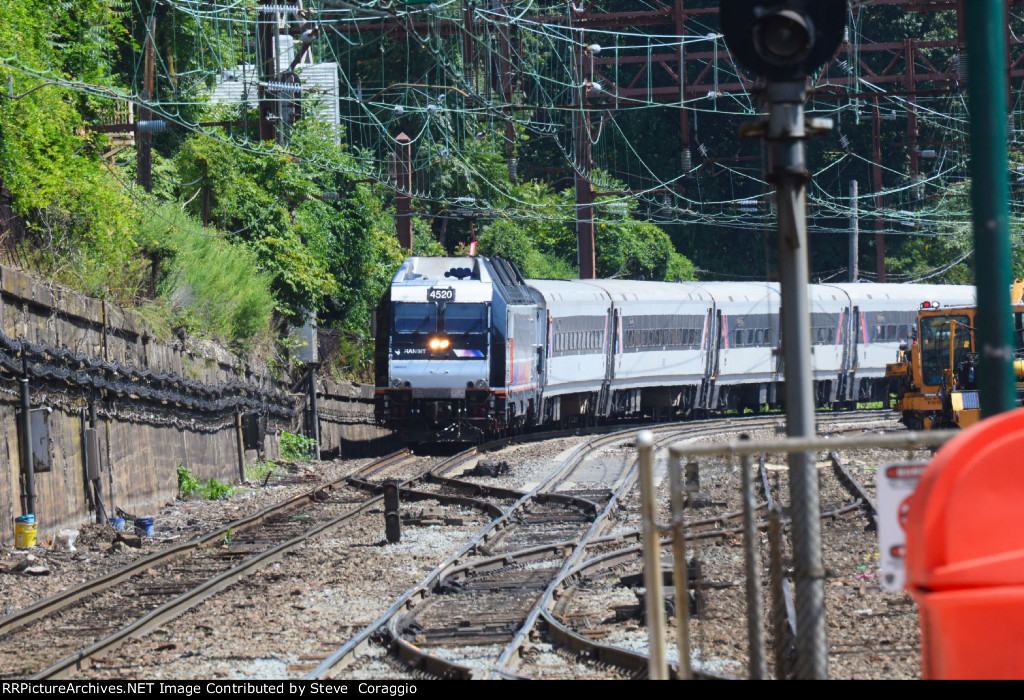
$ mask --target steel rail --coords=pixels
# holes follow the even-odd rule
[[[332,488],[344,483],[349,477],[342,477],[331,482],[267,507],[251,515],[241,518],[203,535],[158,551],[134,561],[118,569],[80,584],[72,588],[40,601],[0,619],[0,638],[30,623],[56,612],[86,597],[101,593],[147,569],[177,560],[202,547],[220,540],[229,530],[237,534],[257,526],[273,515],[286,511],[299,504],[312,498],[315,492]],[[399,450],[376,460],[358,470],[375,473],[411,457],[412,453],[407,450]]]
[[[634,460],[629,468],[625,470],[610,499],[602,511],[598,513],[591,527],[583,537],[571,556],[567,558],[559,572],[549,584],[544,593],[531,609],[524,623],[514,638],[505,648],[495,664],[490,675],[491,680],[512,672],[508,665],[514,656],[518,655],[529,634],[539,618],[543,609],[547,608],[560,582],[577,563],[585,550],[588,541],[595,537],[623,493],[630,489],[638,477],[638,460]],[[686,434],[687,439],[702,437],[709,431],[721,430],[715,426],[699,426],[695,428],[691,423],[684,427],[676,426],[659,432],[668,432],[655,440],[655,449],[661,449],[673,440],[679,439],[680,434]],[[747,423],[757,424],[766,421],[774,424],[774,419],[759,417],[742,420],[744,430],[750,429]]]
[[[877,503],[866,490],[864,486],[847,468],[842,462],[837,451],[832,450],[829,454],[833,468],[839,480],[861,500],[871,519],[873,524],[877,529],[878,521],[878,510]]]
[[[513,515],[536,494],[559,477],[563,471],[573,468],[593,446],[595,442],[615,441],[637,429],[627,429],[602,436],[593,442],[584,442],[574,447],[555,470],[531,491],[523,494],[504,514],[487,525],[468,543],[430,572],[420,584],[408,590],[382,615],[321,662],[319,666],[305,676],[305,680],[324,679],[331,670],[343,668],[354,660],[357,654],[365,648],[373,637],[405,611],[414,608],[415,601],[427,598],[437,582],[447,577],[447,572],[463,563],[464,559],[495,534],[507,526]],[[396,646],[396,655],[402,660],[417,668],[442,677],[472,677],[468,668],[451,664],[419,649],[404,640],[396,630],[391,639]],[[443,473],[442,469],[435,468],[432,472],[436,474]],[[504,439],[503,444],[511,444],[514,439]],[[558,437],[566,437],[562,432],[553,434]]]
[[[152,610],[147,614],[77,653],[70,655],[31,677],[35,680],[62,678],[75,671],[91,666],[91,659],[99,653],[113,650],[129,639],[143,636],[153,629],[174,619],[199,603],[227,588],[248,575],[281,558],[284,554],[310,539],[331,530],[382,501],[384,495],[377,495],[366,500],[336,517],[278,545],[258,554],[210,579],[206,580],[198,586]],[[373,470],[372,473],[378,473],[385,468],[413,455],[404,449],[364,467],[361,471]],[[446,463],[461,463],[473,455],[471,449],[447,459]],[[404,481],[403,485],[418,481],[422,476]],[[331,483],[339,483],[350,477],[346,477]]]
[[[574,448],[559,467],[531,492],[523,494],[507,511],[505,515],[489,524],[469,543],[431,571],[418,586],[410,589],[397,599],[387,611],[325,659],[303,678],[307,680],[324,679],[332,670],[341,669],[353,662],[356,657],[383,629],[387,628],[397,657],[415,668],[443,677],[473,677],[469,668],[448,662],[420,649],[403,638],[392,624],[405,612],[415,607],[417,601],[426,599],[439,580],[446,579],[448,570],[459,566],[465,557],[507,526],[512,515],[524,504],[559,478],[561,472],[570,470],[574,458],[582,459],[581,453],[586,447],[595,448],[594,443],[583,443]],[[492,451],[513,443],[537,441],[598,433],[607,429],[598,427],[572,431],[557,431],[505,438],[482,447],[479,451]],[[719,418],[685,424],[686,429],[701,428],[712,423],[717,429],[723,422],[727,424],[738,423],[749,429],[749,423],[778,424],[781,416],[768,416]],[[632,427],[599,436],[599,442],[611,441],[642,430],[645,426]],[[631,536],[640,537],[638,532],[591,538],[591,545],[615,541],[624,541]],[[685,427],[676,423],[648,428],[660,433]],[[852,412],[841,417],[829,417],[849,423],[856,418],[856,414]],[[872,411],[861,417],[863,421],[878,420],[878,411]],[[439,476],[448,470],[444,466],[431,469],[431,474]],[[560,547],[576,547],[575,543],[556,543]],[[498,675],[505,677],[513,675],[499,670]],[[503,555],[507,560],[512,553]],[[550,548],[557,545],[545,545]]]

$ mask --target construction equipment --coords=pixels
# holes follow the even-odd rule
[[[964,428],[980,420],[981,415],[976,372],[978,360],[974,329],[978,310],[976,306],[954,306],[944,307],[934,302],[925,302],[921,305],[911,343],[900,347],[898,361],[887,365],[886,376],[892,380],[896,397],[895,410],[902,412],[902,422],[910,429]],[[1011,293],[1015,345],[1014,366],[1018,389],[1018,406],[1024,404],[1024,280],[1016,280]]]

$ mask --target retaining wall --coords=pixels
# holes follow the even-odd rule
[[[35,514],[41,540],[61,528],[77,526],[96,517],[96,484],[103,514],[112,516],[116,507],[141,516],[154,514],[164,502],[177,496],[177,465],[183,464],[198,478],[237,481],[241,473],[240,450],[247,464],[257,459],[257,451],[242,449],[239,413],[256,410],[257,400],[291,408],[295,400],[283,395],[266,369],[256,369],[211,343],[157,342],[136,312],[40,282],[24,273],[0,265],[0,424],[0,545],[13,542],[14,518],[25,512],[26,482],[22,467],[21,384],[27,366],[37,468],[35,479]],[[278,430],[295,430],[302,416],[269,415],[264,456],[276,458]],[[86,474],[85,428],[92,426],[97,431],[99,479],[91,484]],[[108,388],[116,380],[120,389]]]

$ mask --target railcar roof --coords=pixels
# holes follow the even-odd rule
[[[600,289],[588,284],[576,281],[558,280],[527,280],[527,284],[539,292],[547,300],[551,300],[582,303],[587,302],[603,302],[607,305],[610,297]]]
[[[406,259],[399,268],[393,279],[393,285],[428,285],[452,281],[469,280],[491,284],[490,272],[484,262],[485,258],[465,256],[466,257],[411,257]]]
[[[917,284],[840,283],[833,285],[824,285],[836,287],[847,293],[855,304],[862,301],[893,300],[917,302],[937,301],[945,305],[952,304],[963,304],[970,305],[975,303],[976,288],[972,285],[937,285]]]
[[[610,279],[583,280],[580,282],[603,290],[616,301],[668,300],[673,301],[710,301],[710,296],[697,285],[689,282],[665,282],[643,281]]]
[[[779,284],[775,282],[761,281],[757,282],[700,282],[694,283],[707,293],[720,305],[732,302],[759,302],[767,300],[777,302],[779,295]]]

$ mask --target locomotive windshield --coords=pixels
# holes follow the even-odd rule
[[[487,330],[487,305],[483,303],[447,303],[445,307],[444,320],[444,329],[446,333],[458,335],[471,334],[484,334]]]
[[[395,316],[394,329],[396,333],[406,334],[421,333],[432,333],[436,331],[437,321],[437,306],[433,303],[396,302],[395,306]]]
[[[970,351],[970,320],[967,315],[925,317],[921,319],[921,353],[922,379],[925,385],[935,386],[941,383],[946,369],[954,369],[964,353]],[[956,322],[954,339],[952,321]]]

